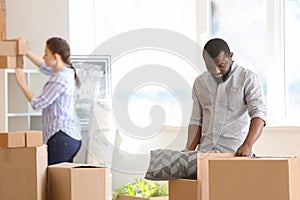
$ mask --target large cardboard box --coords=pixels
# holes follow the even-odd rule
[[[296,157],[290,158],[247,158],[237,157],[235,158],[230,158],[222,159],[218,158],[209,160],[209,190],[210,200],[223,200],[225,199],[236,200],[300,200],[300,192],[299,188],[300,184],[300,159]]]
[[[153,197],[147,198],[139,197],[129,196],[123,195],[119,195],[118,198],[118,200],[167,200],[169,199],[168,196],[162,197]]]
[[[23,57],[22,55],[18,55],[16,56],[0,56],[0,68],[24,68],[24,64]]]
[[[213,158],[226,158],[235,157],[235,153],[198,153],[197,156],[197,180],[204,181],[208,181],[209,179],[209,174],[208,161]]]
[[[201,184],[200,183],[201,192],[199,195],[201,196],[201,200],[209,200],[209,160],[213,158],[226,158],[235,157],[235,153],[198,153],[197,156],[197,180],[199,180]]]
[[[174,180],[170,180],[169,183],[169,200],[201,200],[201,182],[197,180],[183,179],[178,179]]]
[[[236,155],[233,153],[198,153],[197,156],[197,180],[184,179],[180,179],[174,180],[169,181],[169,199],[172,200],[180,200],[184,199],[193,200],[209,200],[209,184],[208,180],[209,180],[208,176],[209,172],[208,165],[208,161],[213,158],[221,157],[233,157]]]
[[[23,132],[4,132],[0,133],[0,147],[25,147],[25,133]]]
[[[24,55],[26,53],[27,49],[27,41],[24,39],[19,39],[15,40],[4,40],[0,41],[0,56],[9,56]]]
[[[111,200],[111,180],[110,169],[102,167],[73,163],[60,163],[48,167],[49,187],[49,200]]]
[[[46,200],[46,194],[47,172],[47,148],[45,145],[40,147],[22,148],[0,148],[0,199],[3,200]]]

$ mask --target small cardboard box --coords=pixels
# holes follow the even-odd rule
[[[47,169],[48,164],[47,161],[47,146],[44,145],[40,147],[22,148],[0,148],[0,199],[3,200],[46,200]]]
[[[43,136],[42,131],[28,130],[30,131],[25,131],[25,146],[28,147],[42,146],[43,144]]]
[[[4,133],[0,133],[0,147],[25,147],[25,133],[23,132],[2,132]]]
[[[17,55],[19,56],[0,56],[0,68],[24,68],[24,64],[23,57],[22,55]]]
[[[22,39],[19,39],[15,40],[4,40],[0,41],[0,56],[9,56],[24,55],[26,53],[27,49],[27,40]]]
[[[119,195],[118,198],[118,200],[167,200],[169,199],[168,196],[162,197],[151,197],[147,198],[139,197],[129,196],[123,195]]]
[[[201,200],[201,182],[197,180],[183,179],[178,179],[174,180],[170,180],[169,183],[169,200]]]
[[[60,163],[48,167],[49,189],[49,200],[111,200],[111,180],[110,169],[102,167],[82,164],[72,163]]]
[[[286,158],[249,158],[235,157],[237,158],[217,159],[211,159],[209,162],[209,190],[210,200],[223,200],[225,199],[236,200],[296,200],[300,199],[300,192],[299,188],[300,184],[300,159],[296,157]]]

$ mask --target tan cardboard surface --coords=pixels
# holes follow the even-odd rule
[[[19,55],[15,56],[0,56],[0,68],[22,68],[24,67],[23,56]]]
[[[299,158],[245,158],[238,157],[234,158],[221,159],[219,158],[209,160],[209,190],[210,200],[227,200],[225,199],[236,200],[293,200],[300,199],[300,192],[299,188],[300,182],[300,162]]]
[[[11,41],[7,40],[2,40],[4,41],[0,41],[0,56],[16,56],[17,54],[17,45],[15,41],[9,40]]]
[[[24,55],[26,53],[27,49],[27,41],[23,39],[20,39],[16,40],[4,40],[0,41],[0,56],[9,56]]]
[[[25,131],[25,146],[28,147],[42,146],[43,144],[43,136],[42,131],[37,131],[31,130],[29,131]]]
[[[170,180],[169,183],[169,200],[201,200],[201,182],[197,180],[183,179],[178,179],[174,180]]]
[[[49,200],[80,200],[84,199],[93,200],[111,200],[111,184],[110,169],[97,166],[91,166],[82,164],[72,163],[59,163],[61,164],[52,165],[48,167],[49,184]]]
[[[0,133],[0,147],[25,147],[25,134],[21,132],[22,133],[16,132],[3,132],[5,133]]]
[[[235,157],[235,153],[198,153],[197,156],[197,179],[201,181],[208,181],[209,179],[208,174],[208,160],[214,158],[216,158],[221,157],[219,158]]]
[[[0,148],[0,199],[7,200],[46,200],[46,193],[47,171],[47,148],[45,145],[40,147],[24,148]]]

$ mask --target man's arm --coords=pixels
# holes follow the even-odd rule
[[[251,121],[248,134],[244,142],[238,149],[236,153],[236,156],[248,156],[248,157],[252,156],[252,148],[257,139],[259,138],[262,132],[263,128],[265,124],[264,120],[260,119],[262,118],[254,117],[256,118],[251,119]]]
[[[188,130],[188,137],[186,146],[184,150],[182,151],[191,151],[195,150],[200,141],[201,135],[201,126],[195,125],[189,125]]]

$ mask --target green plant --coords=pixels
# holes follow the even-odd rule
[[[143,179],[135,179],[137,180],[133,183],[126,184],[121,186],[114,192],[113,196],[113,200],[117,200],[118,196],[122,194],[123,195],[141,197],[147,198],[151,197],[166,196],[168,195],[168,183],[166,182],[158,183],[160,182],[153,182],[149,180]]]

